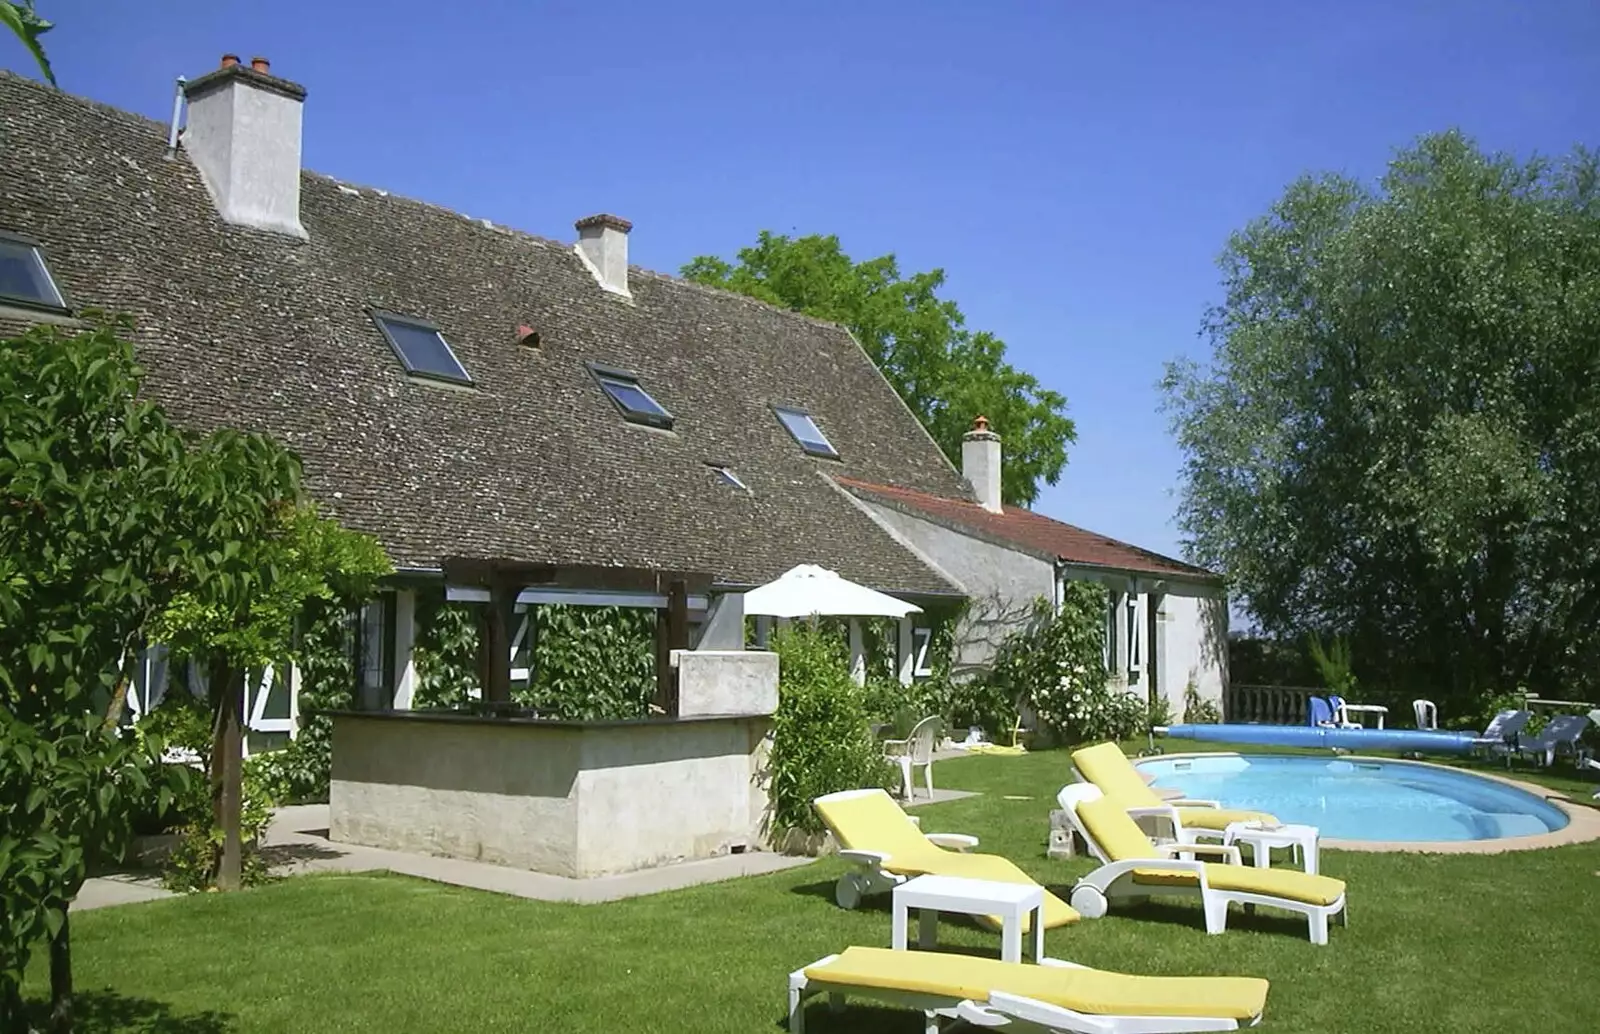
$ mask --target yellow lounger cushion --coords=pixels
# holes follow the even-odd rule
[[[1338,901],[1346,892],[1343,881],[1320,875],[1313,875],[1291,869],[1260,869],[1247,866],[1207,862],[1205,866],[1208,884],[1214,889],[1259,894],[1313,905],[1328,906]],[[1147,885],[1174,885],[1193,884],[1194,878],[1186,874],[1137,869],[1134,874],[1134,882]]]
[[[875,988],[985,1002],[992,991],[1030,998],[1089,1015],[1206,1017],[1250,1021],[1262,1014],[1269,982],[1258,978],[1137,976],[1099,971],[1002,962],[995,959],[937,952],[907,951],[851,946],[832,961],[805,969],[807,981],[844,988]]]
[[[1239,865],[1206,863],[1207,882],[1216,889],[1258,894],[1323,906],[1334,904],[1346,891],[1342,881],[1319,875],[1311,875],[1295,870],[1261,869]],[[1077,814],[1090,834],[1112,861],[1164,858],[1117,801],[1103,797],[1078,804]],[[1196,881],[1192,875],[1167,871],[1138,869],[1133,874],[1134,882],[1150,885],[1193,885]]]
[[[1277,820],[1270,814],[1261,812],[1220,808],[1200,807],[1176,807],[1180,823],[1185,827],[1216,830],[1224,830],[1230,824],[1236,822],[1263,822],[1276,825]]]
[[[1107,742],[1078,750],[1071,754],[1074,766],[1083,777],[1099,788],[1105,796],[1123,801],[1123,808],[1156,806],[1165,803],[1145,782],[1131,762],[1115,743]],[[1260,821],[1275,823],[1276,819],[1267,813],[1200,807],[1181,807],[1177,808],[1180,823],[1189,827],[1221,830],[1232,822]]]
[[[841,848],[869,851],[890,856],[881,868],[897,875],[937,874],[1033,885],[1038,882],[1003,856],[948,851],[933,844],[886,793],[874,793],[819,803],[815,807]],[[1076,922],[1082,917],[1063,900],[1045,891],[1044,920],[1047,929]],[[999,926],[998,918],[986,917],[990,926]],[[1025,933],[1031,929],[1031,915],[1023,924]]]
[[[1115,742],[1106,742],[1074,751],[1071,756],[1073,765],[1084,778],[1098,787],[1105,796],[1123,799],[1126,807],[1144,807],[1161,803],[1160,799],[1144,781]]]

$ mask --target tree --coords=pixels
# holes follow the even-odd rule
[[[155,406],[139,399],[131,351],[106,323],[69,338],[48,326],[0,343],[0,709],[0,880],[6,888],[5,924],[0,933],[0,1026],[18,1022],[18,983],[34,943],[43,935],[51,940],[53,1012],[58,1029],[71,1026],[67,909],[97,855],[116,854],[126,839],[131,809],[153,779],[168,777],[158,762],[159,743],[131,744],[99,717],[124,675],[141,626],[179,585],[182,539],[168,532],[188,483],[181,463],[185,443]]]
[[[789,237],[762,231],[755,246],[740,250],[736,266],[714,256],[698,256],[680,270],[683,277],[730,290],[847,326],[951,461],[959,465],[962,438],[978,414],[988,416],[991,426],[1005,436],[1002,494],[1006,502],[1025,506],[1036,500],[1040,482],[1055,485],[1066,462],[1066,446],[1076,440],[1073,422],[1065,414],[1065,398],[1005,362],[1005,343],[989,332],[968,330],[957,304],[937,296],[945,278],[942,269],[902,278],[893,254],[856,262],[843,252],[836,236]]]
[[[222,546],[204,556],[199,573],[150,624],[149,635],[177,655],[196,659],[207,672],[214,719],[211,761],[207,767],[212,783],[215,827],[221,832],[221,849],[212,862],[217,889],[230,890],[240,887],[243,856],[241,833],[243,704],[245,674],[298,659],[296,632],[299,619],[314,605],[347,606],[369,597],[377,579],[393,571],[377,540],[319,516],[314,506],[300,500],[299,461],[275,442],[222,432],[216,437],[230,446],[200,454],[223,475],[216,484],[265,484],[265,497],[237,491],[212,500],[204,535]]]
[[[20,1023],[18,985],[33,946],[43,936],[51,941],[52,1000],[57,1029],[69,1029],[71,990],[67,911],[96,857],[115,856],[125,846],[132,813],[153,789],[164,805],[181,786],[183,766],[162,766],[157,738],[121,736],[115,717],[135,650],[157,629],[192,632],[231,659],[262,643],[286,621],[287,601],[316,595],[322,584],[305,569],[335,567],[343,542],[300,503],[297,460],[266,438],[223,430],[202,438],[171,425],[159,406],[139,397],[142,375],[116,323],[103,320],[74,335],[46,325],[0,343],[0,882],[7,889],[0,933],[0,1029]],[[225,631],[206,621],[213,617],[233,622]],[[240,609],[242,595],[259,602]]]
[[[1271,636],[1290,637],[1313,631],[1349,636],[1357,663],[1382,671],[1390,684],[1466,702],[1524,680],[1588,678],[1600,656],[1600,500],[1594,489],[1600,466],[1600,162],[1581,148],[1561,163],[1486,154],[1457,132],[1425,137],[1396,157],[1375,189],[1340,176],[1306,177],[1293,184],[1271,210],[1232,237],[1221,259],[1226,295],[1203,325],[1215,350],[1209,366],[1173,364],[1164,380],[1175,433],[1186,455],[1180,514],[1191,556],[1226,572],[1249,612]]]
[[[54,27],[52,23],[41,18],[34,9],[34,0],[23,0],[22,4],[9,0],[0,0],[0,22],[10,29],[33,56],[46,80],[53,86],[57,85],[52,69],[40,42],[40,37]]]

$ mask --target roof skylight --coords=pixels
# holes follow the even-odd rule
[[[422,377],[468,385],[472,384],[471,378],[435,325],[425,321],[382,311],[373,311],[372,315],[390,345],[409,373]]]
[[[590,370],[606,394],[628,421],[662,429],[671,429],[675,418],[641,386],[637,375],[627,371],[590,364]]]
[[[0,233],[0,299],[29,306],[66,310],[67,305],[48,268],[38,245],[32,241],[9,234]]]
[[[802,447],[807,454],[838,460],[839,454],[807,411],[796,407],[774,406],[774,410],[783,425]]]

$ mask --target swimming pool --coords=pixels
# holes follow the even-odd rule
[[[1466,772],[1401,761],[1268,755],[1218,755],[1148,759],[1137,763],[1141,771],[1153,775],[1156,785],[1181,790],[1187,797],[1220,800],[1226,807],[1270,812],[1284,822],[1316,825],[1325,838],[1406,842],[1468,841],[1543,834],[1564,828],[1571,821],[1564,811],[1527,791]]]

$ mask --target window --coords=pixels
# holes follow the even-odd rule
[[[928,655],[932,638],[933,629],[929,627],[915,627],[912,631],[914,643],[914,651],[913,674],[917,677],[926,677],[934,674],[930,659]]]
[[[606,394],[629,422],[670,430],[675,418],[640,385],[638,376],[628,371],[590,364],[589,368]]]
[[[69,307],[48,269],[38,245],[31,240],[0,232],[0,299],[25,305],[65,311]]]
[[[436,326],[425,321],[374,310],[372,315],[394,351],[409,373],[422,377],[468,385],[472,384],[472,380]]]
[[[751,491],[748,487],[731,468],[721,464],[711,463],[709,465],[723,483],[747,492]]]
[[[838,460],[839,455],[807,411],[793,407],[775,406],[774,410],[783,425],[802,447],[807,454]]]

